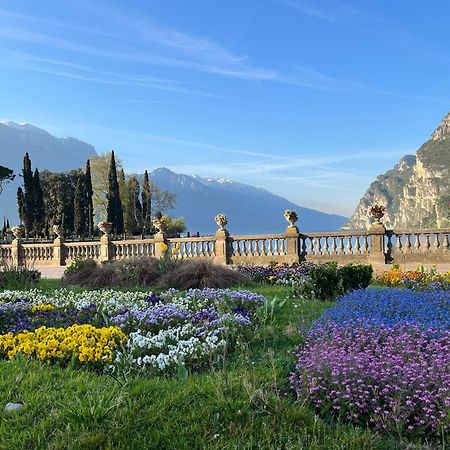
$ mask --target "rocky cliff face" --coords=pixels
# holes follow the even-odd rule
[[[349,229],[367,228],[370,224],[367,212],[370,205],[376,203],[386,205],[387,213],[383,221],[388,228],[400,229],[437,227],[442,228],[450,227],[450,113],[442,119],[440,126],[433,133],[430,139],[420,147],[415,156],[411,155],[404,156],[395,167],[377,178],[370,186],[364,195],[350,220],[344,228]]]

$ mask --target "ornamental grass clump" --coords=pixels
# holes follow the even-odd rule
[[[439,436],[450,431],[450,331],[440,331],[435,335],[416,326],[407,325],[392,327],[345,327],[334,325],[326,329],[318,330],[313,339],[309,339],[304,347],[298,351],[296,369],[291,376],[291,384],[299,396],[307,398],[324,417],[340,417],[359,425],[370,424],[382,430],[387,430],[402,436]]]

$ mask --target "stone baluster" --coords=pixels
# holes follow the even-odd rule
[[[412,244],[411,243],[411,234],[406,234],[406,238],[405,253],[410,253],[411,251]]]
[[[401,234],[397,234],[396,237],[396,253],[402,253],[402,236]]]
[[[355,245],[355,254],[361,254],[361,247],[360,240],[361,236],[356,236]]]
[[[420,233],[416,233],[414,234],[415,238],[414,247],[414,251],[418,253],[419,252],[420,252],[421,243],[420,242]]]
[[[336,237],[332,237],[331,240],[332,238],[331,254],[334,255],[337,253]]]
[[[344,237],[340,236],[338,237],[339,241],[339,253],[341,256],[344,252]]]
[[[438,253],[440,248],[440,236],[438,232],[437,231],[434,235],[434,240],[433,251],[434,253]]]
[[[425,236],[425,243],[422,249],[422,252],[426,253],[430,251],[431,244],[430,243],[430,233],[427,233],[423,236]]]
[[[347,240],[346,253],[348,255],[349,255],[353,254],[352,241],[352,236],[348,236]]]
[[[450,250],[449,233],[445,233],[444,235],[443,246],[443,250],[444,252],[448,252]]]

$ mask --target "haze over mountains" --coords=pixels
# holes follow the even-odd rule
[[[232,233],[243,234],[278,233],[283,232],[287,225],[283,215],[285,209],[294,209],[300,214],[299,226],[302,231],[335,231],[349,219],[342,216],[320,212],[312,209],[301,207],[264,189],[225,179],[204,178],[174,173],[165,167],[153,171],[150,176],[161,188],[176,194],[177,203],[174,209],[168,212],[173,216],[181,216],[185,217],[189,231],[210,234],[217,228],[214,219],[216,214],[222,212],[227,214],[229,219],[229,229]],[[0,164],[13,169],[17,176],[14,182],[6,184],[0,200],[0,217],[9,217],[11,224],[18,222],[16,199],[17,188],[22,181],[18,175],[21,171],[23,156],[27,151],[32,161],[33,169],[37,167],[40,171],[46,169],[58,172],[85,166],[86,160],[96,152],[93,146],[74,138],[57,138],[45,131],[30,124],[19,124],[12,122],[0,122]]]

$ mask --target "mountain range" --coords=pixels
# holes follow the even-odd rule
[[[226,213],[229,221],[228,227],[231,233],[243,234],[281,233],[288,226],[282,214],[287,209],[297,210],[300,218],[298,224],[302,231],[336,231],[348,218],[334,214],[330,214],[299,206],[282,197],[275,195],[264,189],[225,179],[204,178],[197,176],[177,174],[166,168],[159,168],[150,173],[151,179],[163,189],[176,194],[176,206],[168,213],[174,217],[184,216],[189,231],[194,233],[209,234],[213,233],[217,227],[214,221],[215,214]],[[14,122],[0,122],[0,164],[13,169],[16,174],[21,172],[23,155],[28,152],[32,161],[33,168],[46,169],[58,172],[85,166],[86,160],[97,152],[93,146],[74,138],[58,138],[41,129],[29,124],[18,124]],[[9,218],[11,224],[18,222],[16,199],[16,191],[21,182],[21,177],[17,176],[13,182],[5,184],[3,193],[0,198],[0,214]]]
[[[442,120],[439,126],[430,137],[417,151],[416,155],[406,155],[391,169],[371,183],[345,228],[352,229],[367,228],[369,220],[367,212],[370,205],[377,203],[385,206],[387,212],[383,221],[388,228],[400,229],[423,228],[450,228],[450,112]]]

